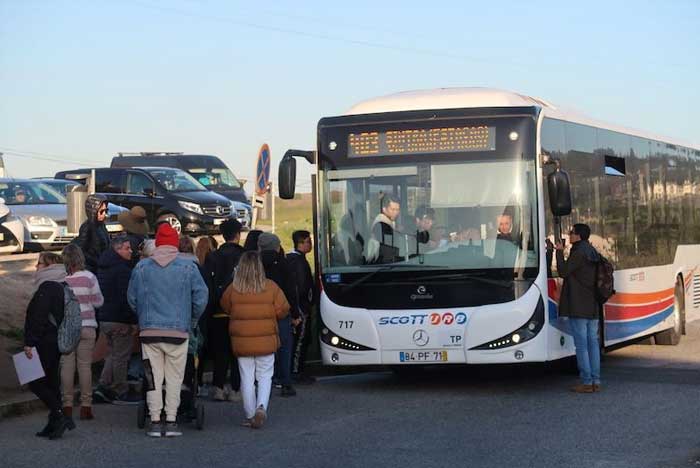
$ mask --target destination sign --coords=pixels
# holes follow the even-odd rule
[[[496,128],[487,126],[468,126],[466,127],[455,127],[420,129],[393,130],[380,132],[351,133],[348,137],[348,158],[434,153],[455,153],[481,151],[495,151]]]

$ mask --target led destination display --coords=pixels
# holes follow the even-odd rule
[[[434,153],[454,153],[480,151],[495,151],[495,127],[483,126],[469,126],[467,127],[459,127],[395,130],[376,132],[350,133],[348,137],[348,154],[349,158]]]

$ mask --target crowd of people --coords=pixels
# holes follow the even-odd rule
[[[29,359],[38,358],[46,375],[28,386],[50,409],[47,425],[35,435],[55,439],[76,427],[73,418],[75,375],[77,369],[80,393],[80,420],[94,420],[93,399],[120,404],[139,403],[145,396],[148,418],[146,434],[151,437],[171,437],[183,435],[178,426],[178,416],[202,390],[203,365],[194,362],[211,362],[213,373],[211,397],[218,401],[242,401],[244,427],[261,428],[267,419],[271,388],[279,387],[281,397],[295,396],[294,383],[312,383],[314,379],[304,373],[304,361],[310,341],[309,326],[314,293],[311,271],[305,255],[313,249],[310,232],[301,230],[293,233],[294,250],[286,255],[276,234],[250,230],[244,245],[240,246],[242,225],[232,218],[219,225],[224,241],[220,247],[213,237],[201,237],[196,244],[165,222],[156,226],[154,240],[147,237],[149,229],[143,208],[135,207],[119,216],[126,233],[110,239],[103,223],[107,216],[107,201],[98,195],[90,195],[86,202],[87,221],[81,226],[78,238],[60,254],[42,252],[36,265],[35,290],[26,313],[24,351]],[[59,328],[72,300],[79,304],[81,326],[76,348],[62,355],[59,349]],[[109,347],[97,387],[93,392],[92,360],[98,333]],[[140,370],[143,375],[142,394],[131,394],[128,378],[135,343],[140,353]]]

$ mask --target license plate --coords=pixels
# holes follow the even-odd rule
[[[447,351],[403,351],[399,353],[400,362],[448,362],[448,355]]]
[[[3,241],[4,241],[4,233],[0,233],[0,242]]]
[[[214,220],[213,224],[215,225],[219,225],[223,223],[226,220],[222,218],[223,219],[214,219]]]

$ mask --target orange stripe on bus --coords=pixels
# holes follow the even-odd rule
[[[608,304],[624,305],[641,304],[664,300],[673,295],[674,291],[673,287],[668,289],[651,293],[617,293],[608,300]]]

